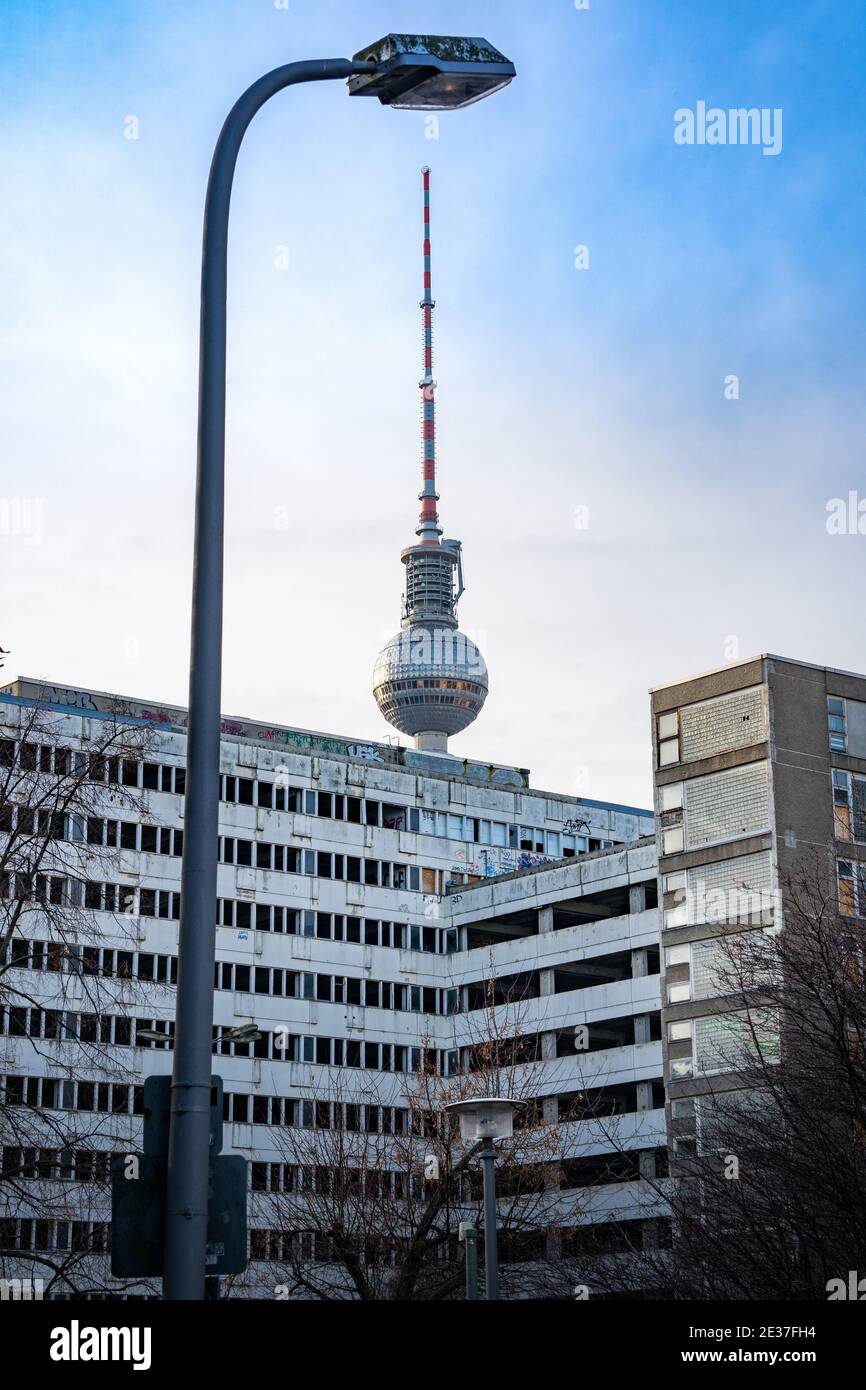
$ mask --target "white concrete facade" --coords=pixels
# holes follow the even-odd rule
[[[436,1066],[446,1077],[464,1064],[485,979],[521,978],[520,1033],[540,1038],[545,1117],[561,1124],[575,1157],[611,1152],[610,1121],[569,1118],[572,1098],[593,1093],[613,1096],[617,1145],[640,1154],[641,1172],[652,1177],[664,1136],[655,856],[651,813],[532,790],[523,769],[494,768],[286,729],[283,745],[265,727],[229,720],[222,744],[215,1026],[218,1030],[254,1022],[264,1037],[255,1047],[221,1044],[214,1062],[227,1094],[224,1149],[261,1164],[280,1158],[269,1121],[278,1102],[283,1123],[308,1123],[305,1099],[324,1094],[338,1067],[348,1093],[375,1072],[381,1098],[399,1108],[401,1091],[423,1048],[434,1049]],[[125,785],[122,809],[109,782],[101,792],[107,824],[98,873],[104,879],[106,850],[126,910],[95,907],[78,945],[103,952],[98,967],[133,1024],[105,1045],[132,1088],[172,1067],[167,1045],[135,1045],[136,1027],[165,1027],[173,1017],[179,905],[185,742],[181,710],[155,712],[141,702],[124,701],[125,718],[151,726],[154,744]],[[0,694],[3,736],[11,740],[29,708],[39,702],[57,744],[84,748],[114,697],[21,681]],[[33,1087],[27,1103],[44,1110],[40,1078],[72,1089],[44,1092],[74,1109],[84,1075],[70,1077],[62,1038],[14,1036],[8,1001],[3,1016],[3,1076]],[[6,981],[20,981],[22,1007],[87,1011],[78,979],[59,984],[36,950]],[[582,1220],[639,1220],[648,1214],[645,1183],[607,1183],[584,1195]],[[88,880],[88,830],[66,827],[70,880]],[[115,1147],[140,1145],[140,1119],[110,1099]],[[34,909],[20,935],[36,943],[50,935]],[[587,1025],[592,1041],[585,1052],[568,1048],[576,1025]],[[128,1110],[140,1110],[140,1092],[132,1090]]]

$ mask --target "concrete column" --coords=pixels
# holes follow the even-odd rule
[[[646,883],[640,883],[629,886],[629,910],[630,914],[642,912],[646,909]]]
[[[659,1248],[658,1231],[658,1222],[653,1220],[649,1220],[643,1223],[643,1251],[657,1250]]]
[[[553,967],[539,970],[539,993],[541,997],[552,997],[555,993],[555,981]],[[543,1098],[542,1107],[544,1124],[558,1124],[558,1100],[556,1096]],[[548,934],[554,930],[553,907],[549,906],[538,909],[538,934]],[[541,1041],[542,1057],[546,1062],[556,1058],[556,1035],[552,1032],[542,1033]]]
[[[657,1176],[655,1152],[651,1150],[644,1150],[639,1152],[639,1168],[641,1178],[650,1178],[654,1179]]]
[[[650,1015],[634,1015],[634,1041],[636,1045],[646,1043],[651,1041],[650,1023]]]
[[[541,1033],[541,1054],[544,1061],[556,1060],[556,1034],[551,1031]],[[552,997],[555,991],[554,974],[553,969],[544,969],[539,972],[539,989],[541,997]],[[543,1118],[545,1123],[554,1124],[558,1122],[558,1102],[555,1096],[543,1100]]]
[[[655,1151],[645,1150],[638,1153],[640,1178],[655,1183],[658,1176]],[[659,1245],[658,1223],[655,1219],[642,1222],[641,1236],[642,1240],[642,1247],[644,1251],[658,1250]]]
[[[649,1110],[653,1108],[652,1083],[649,1081],[639,1081],[636,1086],[637,1096],[637,1107],[638,1111]]]
[[[631,974],[632,978],[636,978],[643,977],[648,975],[648,952],[647,948],[639,948],[631,951]]]

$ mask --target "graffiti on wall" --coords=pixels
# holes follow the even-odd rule
[[[243,739],[303,755],[333,755],[368,764],[404,767],[414,772],[427,772],[489,782],[505,787],[528,787],[529,770],[419,753],[416,749],[387,744],[361,743],[282,726],[273,726],[245,719],[222,718],[220,731],[224,737]],[[150,704],[70,687],[60,687],[23,679],[4,687],[3,693],[12,698],[36,700],[52,708],[83,714],[106,714],[143,721],[169,731],[186,733],[188,721],[187,711],[180,707]]]

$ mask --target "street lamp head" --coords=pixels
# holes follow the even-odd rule
[[[455,1115],[459,1118],[461,1138],[467,1143],[474,1143],[488,1139],[504,1139],[512,1137],[514,1110],[525,1106],[524,1102],[505,1097],[478,1097],[451,1103],[445,1107],[446,1111]]]
[[[172,1031],[162,1031],[161,1030],[146,1028],[136,1028],[136,1042],[173,1043],[174,1035]]]
[[[256,1024],[251,1022],[224,1029],[221,1035],[221,1040],[237,1043],[246,1043],[258,1041],[262,1035]]]
[[[505,87],[516,74],[515,66],[485,39],[426,35],[390,34],[354,56],[357,61],[375,60],[375,70],[350,77],[347,82],[350,95],[377,96],[382,104],[409,110],[450,110],[465,107]]]

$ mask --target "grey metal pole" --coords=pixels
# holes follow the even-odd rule
[[[493,1141],[488,1137],[481,1152],[483,1167],[484,1223],[485,1269],[485,1288],[487,1300],[498,1300],[499,1293],[498,1284],[497,1212],[495,1190],[495,1152]]]
[[[478,1255],[477,1230],[475,1226],[467,1223],[463,1229],[463,1238],[465,1245],[465,1285],[467,1301],[478,1301]]]
[[[331,59],[298,62],[278,67],[252,84],[231,109],[218,139],[211,166],[205,203],[201,287],[199,394],[186,793],[176,1016],[166,1202],[164,1298],[176,1300],[204,1299],[212,1054],[213,977],[215,944],[223,595],[226,321],[228,220],[233,177],[241,140],[254,115],[267,100],[285,87],[304,82],[344,78],[376,69],[376,63]]]

